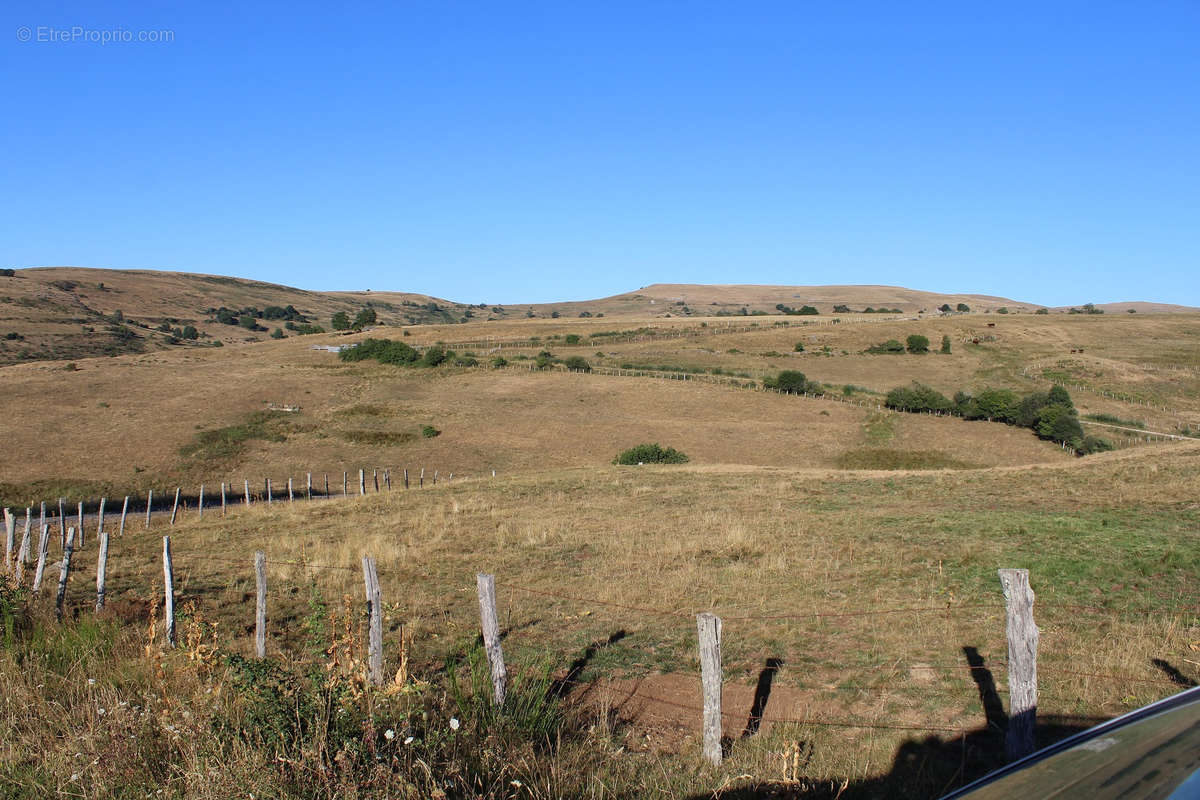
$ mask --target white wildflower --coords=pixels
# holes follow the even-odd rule
[[[393,740],[395,736],[394,730],[389,729],[384,732],[384,737],[389,741]]]
[[[449,724],[451,729],[456,731],[460,728],[460,723],[458,719],[453,717],[449,719]]]
[[[414,736],[409,736],[404,740],[404,744],[407,745],[411,744],[414,740]]]

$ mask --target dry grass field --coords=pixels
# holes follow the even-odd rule
[[[407,324],[405,302],[468,308],[416,295],[308,293],[219,277],[24,269],[0,287],[0,333],[17,324],[41,356],[0,367],[0,502],[19,511],[41,500],[137,497],[124,537],[110,540],[107,610],[95,614],[95,531],[73,561],[62,625],[53,619],[54,565],[38,598],[0,579],[0,783],[25,796],[311,797],[932,797],[999,764],[1006,695],[1004,612],[996,569],[1027,567],[1037,599],[1041,736],[1045,742],[1200,681],[1200,443],[1113,436],[1121,450],[1079,458],[1019,427],[875,409],[888,389],[918,381],[950,394],[993,386],[1028,392],[1067,382],[1079,412],[1188,436],[1200,431],[1200,313],[917,315],[945,301],[986,309],[1024,307],[1004,298],[919,293],[890,287],[653,287],[591,303],[477,309],[473,322]],[[372,331],[239,341],[241,331],[178,309],[291,303],[314,316],[359,309],[370,297],[381,320]],[[701,765],[694,613],[723,616],[727,758],[720,769]],[[198,485],[275,483],[277,501],[289,477],[341,492],[342,471],[390,469],[393,489],[360,496],[195,512]],[[490,710],[478,661],[475,573],[495,573],[515,701],[503,715]],[[191,319],[225,347],[144,341],[143,351],[99,357],[109,336],[98,323],[120,309],[132,320]],[[342,360],[324,348],[370,337],[474,352],[480,366],[405,367]],[[385,602],[386,688],[362,685],[362,555],[376,557]],[[269,557],[269,660],[251,662],[255,550]],[[182,646],[162,648],[162,535],[171,534]],[[758,382],[787,369],[824,384],[828,397],[786,396],[707,381]],[[616,453],[644,441],[679,448],[691,457],[683,466],[613,467]],[[654,372],[656,377],[525,369],[539,349],[601,367]],[[186,504],[174,526],[162,512],[144,529],[144,491],[163,496],[182,485]],[[869,355],[868,346],[917,333],[930,338],[931,354]],[[710,316],[720,309],[773,310],[776,303],[819,305],[820,316]],[[903,315],[828,314],[824,304],[899,306]]]

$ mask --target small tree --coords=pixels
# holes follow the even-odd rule
[[[815,388],[807,379],[804,373],[796,370],[784,370],[776,378],[764,380],[764,384],[767,388],[771,388],[787,394],[801,394],[811,391]]]
[[[656,443],[648,443],[636,446],[620,453],[614,460],[613,464],[626,465],[634,465],[650,463],[657,463],[676,464],[685,463],[690,460],[686,454],[669,447],[664,449]]]
[[[951,341],[949,335],[943,335],[941,345],[941,354],[951,354]]]
[[[964,313],[970,312],[970,308],[967,304],[959,302],[956,306],[956,311]]]
[[[581,356],[569,356],[564,362],[564,366],[571,371],[575,371],[590,372],[592,368],[587,360]]]
[[[352,324],[353,329],[359,330],[367,326],[374,325],[377,320],[377,315],[373,307],[366,307],[357,314]]]
[[[271,334],[271,338],[276,339],[281,339],[285,338],[285,334],[281,328],[278,327],[273,330]]]
[[[565,344],[570,345],[578,345],[580,341],[580,336],[577,334],[567,334],[564,340]]]
[[[347,313],[343,311],[339,311],[334,314],[331,319],[331,326],[333,330],[340,331],[349,330],[351,326],[351,322]]]
[[[805,348],[802,342],[799,341],[795,343],[794,352],[804,352]]]
[[[952,310],[948,303],[945,303],[940,306],[938,310],[943,313],[950,313]]]
[[[909,353],[918,354],[927,353],[929,349],[929,339],[923,335],[915,334],[910,334],[906,340],[906,348]]]

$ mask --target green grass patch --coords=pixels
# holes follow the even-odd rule
[[[399,445],[417,440],[416,434],[409,432],[377,431],[373,430],[345,430],[338,432],[340,436],[348,442],[372,445]]]
[[[197,432],[190,443],[180,448],[179,452],[182,457],[206,461],[231,459],[241,454],[249,441],[283,442],[290,427],[288,418],[293,415],[289,412],[261,411],[252,413],[241,423],[216,429]]]
[[[1142,420],[1131,420],[1123,419],[1114,415],[1104,413],[1084,414],[1082,419],[1103,423],[1128,427],[1145,428],[1146,423]]]

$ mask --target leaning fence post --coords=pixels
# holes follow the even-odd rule
[[[63,561],[61,562],[60,573],[56,596],[56,619],[61,622],[63,614],[63,607],[72,554],[74,549],[75,529],[70,526],[64,550]]]
[[[378,580],[375,560],[369,556],[363,556],[362,560],[367,607],[369,617],[368,640],[368,679],[372,685],[379,686],[383,681],[382,646],[382,615],[380,586]]]
[[[109,543],[109,533],[102,531],[99,534],[99,551],[96,582],[97,590],[96,609],[98,612],[103,610],[105,604],[106,586],[106,571]]]
[[[48,524],[43,526],[39,544],[39,553],[32,588],[34,595],[39,593],[44,573],[45,563],[48,553],[49,545],[50,527]]]
[[[1034,594],[1029,586],[1028,569],[999,569],[998,573],[1003,589],[1007,614],[1008,676],[1010,700],[1009,719],[1005,742],[1006,759],[1012,761],[1034,752],[1037,699],[1037,653],[1039,634],[1033,615]]]
[[[170,522],[170,525],[174,525],[176,518],[180,501],[181,488],[177,487],[174,500]]]
[[[697,614],[697,624],[702,680],[703,712],[703,755],[712,765],[720,765],[722,761],[722,698],[721,619],[710,613]]]
[[[105,511],[107,497],[102,497],[100,501],[98,512],[98,525],[97,530],[98,534],[103,530]]]
[[[145,527],[148,531],[151,522],[151,518],[153,495],[153,491],[151,488],[148,493],[145,517]]]
[[[4,517],[6,533],[5,566],[5,571],[8,572],[12,570],[12,558],[15,541],[15,518],[8,507],[4,508]]]
[[[495,596],[495,581],[493,575],[479,573],[477,577],[477,589],[481,618],[481,630],[490,667],[494,691],[494,705],[501,706],[505,703],[507,676],[501,644]]]
[[[176,639],[173,580],[173,571],[169,536],[163,536],[164,600],[164,632],[168,646],[175,647]]]
[[[125,496],[122,508],[122,511],[119,526],[118,536],[122,538],[124,529],[129,506],[129,496]]]
[[[254,558],[257,590],[256,611],[256,632],[255,636],[256,656],[261,659],[266,658],[266,603],[267,583],[265,565],[265,552],[257,551]]]

